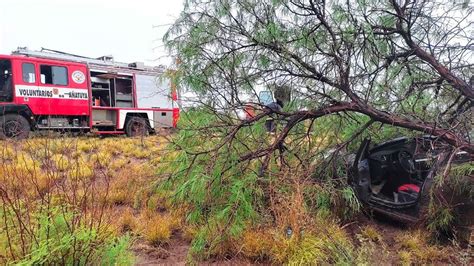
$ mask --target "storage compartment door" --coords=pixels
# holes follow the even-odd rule
[[[136,75],[136,84],[137,106],[139,108],[160,108],[169,109],[173,107],[173,102],[171,98],[171,94],[170,79],[161,79],[160,77],[148,75]]]
[[[154,129],[162,128],[166,128],[173,127],[173,111],[154,111],[153,114]]]

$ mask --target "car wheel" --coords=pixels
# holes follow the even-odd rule
[[[141,117],[131,117],[127,122],[125,129],[127,136],[132,137],[141,136],[145,136],[149,134],[149,132],[148,128],[149,128],[145,119]]]
[[[26,139],[29,135],[30,130],[30,125],[28,121],[23,116],[15,114],[7,114],[0,117],[0,139]]]

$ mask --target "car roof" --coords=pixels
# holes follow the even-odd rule
[[[408,141],[410,139],[407,137],[397,137],[399,138],[392,139],[379,144],[378,144],[372,148],[371,148],[369,152],[371,152],[382,149],[387,148],[394,145],[404,143]]]

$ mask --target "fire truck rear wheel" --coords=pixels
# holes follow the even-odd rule
[[[28,137],[30,130],[30,125],[26,118],[20,115],[14,114],[7,114],[0,117],[0,139],[8,139],[6,138],[15,139],[24,139]]]
[[[132,137],[141,136],[145,136],[149,134],[149,132],[148,128],[149,128],[145,119],[141,117],[131,117],[130,120],[129,118],[125,127],[125,131],[127,135],[127,136]]]

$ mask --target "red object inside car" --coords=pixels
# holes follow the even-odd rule
[[[398,189],[398,192],[414,192],[419,193],[420,191],[420,187],[414,184],[403,184],[405,185],[401,185]]]

